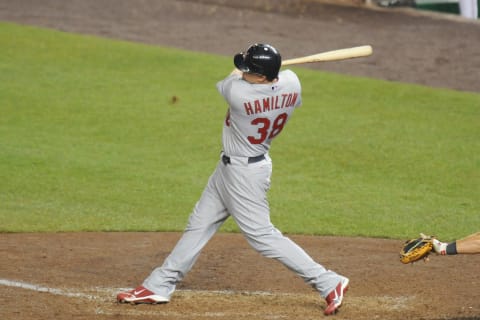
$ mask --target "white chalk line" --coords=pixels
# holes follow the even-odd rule
[[[39,285],[32,284],[24,282],[5,279],[0,279],[0,285],[11,287],[15,287],[33,291],[49,293],[54,295],[58,295],[67,297],[71,297],[82,298],[90,300],[95,300],[99,298],[98,296],[77,292],[72,292],[65,290],[47,287]]]
[[[24,282],[5,279],[0,279],[0,285],[25,289],[40,292],[44,292],[56,295],[71,297],[84,298],[90,300],[97,300],[101,298],[92,294],[88,294],[80,292],[73,292],[68,289],[61,289],[48,287]],[[276,293],[260,291],[245,291],[223,290],[201,290],[179,289],[175,291],[181,293],[198,293],[204,295],[236,295],[259,296],[300,296],[304,294],[280,293]],[[113,295],[121,291],[131,290],[134,288],[110,288],[96,287],[89,290],[92,291],[110,293]]]
[[[0,279],[0,286],[12,287],[66,297],[85,299],[90,301],[105,302],[111,302],[115,300],[114,296],[119,292],[134,289],[132,288],[112,288],[96,287],[86,290],[86,292],[76,291],[69,289],[64,289],[54,288],[46,286],[19,281],[4,279]],[[186,314],[172,310],[166,311],[157,308],[150,310],[143,309],[143,310],[133,308],[122,310],[122,313],[130,315],[159,315],[182,318],[200,317],[221,318],[229,317],[231,314],[223,312],[206,312],[202,313],[194,312],[190,312]],[[255,296],[299,296],[302,294],[279,293],[275,293],[259,291],[244,291],[222,290],[190,290],[177,290],[180,294],[185,293],[189,293],[205,295],[220,296],[240,295]],[[283,315],[276,315],[272,312],[266,314],[247,312],[242,312],[241,315],[247,317],[256,317],[261,316],[270,319],[279,319],[286,317]],[[95,309],[95,314],[104,314],[108,315],[117,314],[118,310],[114,312],[98,306]],[[238,311],[235,311],[235,316],[239,315]],[[95,292],[100,294],[87,293],[89,292]]]
[[[61,289],[19,281],[4,279],[0,279],[0,286],[14,287],[37,292],[42,292],[60,296],[83,299],[91,301],[104,302],[113,302],[117,292],[134,289],[132,288],[116,288],[94,287],[82,292],[77,289]],[[381,297],[363,297],[349,298],[350,303],[354,304],[361,308],[367,299],[378,307],[383,305],[391,311],[399,311],[409,309],[411,301],[415,297],[403,297],[383,296]],[[180,294],[184,293],[187,294],[191,293],[196,294],[216,296],[229,296],[233,295],[254,296],[262,296],[273,297],[277,296],[284,297],[303,297],[307,294],[281,293],[276,293],[260,291],[209,290],[177,290]],[[158,308],[154,310],[123,309],[122,312],[132,315],[157,315],[181,317],[226,317],[229,313],[221,312],[190,313],[187,315],[172,310],[164,311]],[[95,310],[95,314],[113,314],[113,312],[98,306]],[[285,317],[284,315],[274,314],[274,312],[269,312],[268,318],[275,319],[280,319]],[[268,316],[257,313],[242,313],[243,316]],[[235,315],[239,315],[238,310]]]

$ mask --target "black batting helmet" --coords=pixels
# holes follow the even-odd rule
[[[271,81],[277,78],[279,70],[281,66],[281,55],[274,47],[268,44],[257,44],[252,45],[244,52],[239,53],[234,56],[234,65],[243,72],[265,75],[268,80]]]

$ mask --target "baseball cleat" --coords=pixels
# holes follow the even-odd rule
[[[124,292],[117,293],[117,301],[120,303],[145,304],[153,304],[168,303],[169,299],[165,297],[157,295],[151,291],[142,286],[140,286],[132,290]]]
[[[336,313],[342,304],[345,292],[348,290],[349,280],[348,278],[342,277],[342,279],[335,289],[329,293],[329,295],[325,298],[326,300],[327,306],[324,311],[325,316],[326,315],[332,315]]]

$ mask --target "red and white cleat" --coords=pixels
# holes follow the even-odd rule
[[[157,295],[151,291],[142,286],[141,286],[129,291],[117,293],[117,301],[120,303],[146,304],[153,304],[168,303],[169,299],[165,297]]]
[[[332,315],[336,313],[342,304],[345,292],[348,290],[349,280],[348,278],[343,278],[333,291],[332,290],[326,298],[326,300],[327,306],[324,311],[325,316],[326,315]]]

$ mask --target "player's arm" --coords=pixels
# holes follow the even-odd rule
[[[436,239],[433,239],[433,247],[435,251],[439,254],[444,255],[467,254],[480,254],[480,232],[478,232],[461,239],[457,240],[449,243],[440,241]]]
[[[243,73],[243,72],[236,68],[229,74],[232,75],[242,75]]]
[[[456,241],[457,252],[461,254],[476,254],[480,253],[480,232],[476,233],[468,236],[462,239]]]

